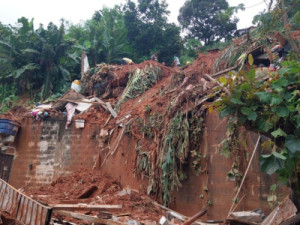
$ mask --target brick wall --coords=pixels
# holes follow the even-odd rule
[[[41,185],[50,183],[61,175],[70,173],[83,167],[88,168],[92,168],[100,148],[97,138],[101,127],[90,124],[86,124],[84,129],[75,129],[74,124],[73,124],[67,129],[65,129],[65,120],[62,116],[56,118],[52,118],[45,121],[36,121],[33,119],[27,119],[22,122],[21,128],[16,141],[16,145],[17,153],[15,158],[10,176],[10,183],[15,187],[19,188],[29,184],[32,185]]]
[[[134,171],[136,153],[135,149],[137,141],[134,137],[124,136],[115,154],[108,156],[107,139],[100,136],[101,124],[86,123],[84,129],[76,129],[73,122],[69,128],[65,130],[65,118],[60,117],[49,119],[45,121],[36,121],[32,119],[27,119],[22,122],[21,130],[16,140],[16,155],[10,177],[10,183],[17,188],[27,185],[38,185],[49,184],[59,176],[83,168],[92,168],[99,154],[101,169],[112,176],[124,186],[129,185],[133,188],[145,190],[147,186],[147,179],[141,180],[136,178]],[[174,192],[172,204],[169,206],[182,213],[190,216],[197,212],[204,207],[208,208],[207,219],[221,219],[226,217],[237,189],[236,182],[227,179],[227,174],[233,163],[233,158],[227,158],[220,153],[219,143],[225,138],[226,121],[221,121],[216,114],[210,114],[206,119],[206,124],[200,148],[202,155],[207,155],[207,159],[202,159],[201,166],[206,172],[197,176],[191,167],[188,172],[188,179],[182,182],[182,187]],[[261,207],[266,213],[271,210],[266,200],[270,192],[270,185],[278,183],[276,175],[271,177],[259,171],[258,153],[251,167],[240,196],[244,196],[244,200],[240,204],[238,210],[252,210]],[[250,157],[258,136],[252,133],[244,132],[246,143]],[[112,137],[116,138],[122,128],[115,128]],[[284,191],[282,197],[288,192]],[[246,169],[247,161],[244,166]]]

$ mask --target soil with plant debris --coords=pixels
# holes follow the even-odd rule
[[[141,222],[146,221],[154,221],[158,222],[163,213],[159,206],[158,206],[146,195],[137,190],[132,189],[129,187],[123,187],[115,180],[100,171],[86,169],[81,169],[69,175],[60,177],[54,181],[49,185],[40,187],[35,189],[29,188],[25,191],[26,194],[36,200],[46,204],[79,204],[77,203],[96,205],[122,205],[122,209],[111,213],[116,216],[120,222],[126,222],[129,220],[136,220]],[[95,186],[98,188],[89,197],[81,199],[77,197],[90,186]],[[89,223],[72,218],[63,217],[64,220],[78,224],[89,224]],[[77,212],[89,215],[97,215],[97,212],[81,210]],[[55,214],[53,218],[58,217]]]

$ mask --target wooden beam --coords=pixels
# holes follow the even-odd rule
[[[117,116],[118,116],[116,112],[112,107],[110,103],[111,102],[106,102],[106,106],[107,108],[110,112],[115,119]]]
[[[97,217],[89,216],[84,214],[71,212],[65,211],[56,211],[57,214],[64,216],[76,218],[76,219],[89,221],[89,222],[97,224],[114,225],[124,225],[126,224],[121,222],[115,221],[114,221],[106,219],[102,219]]]
[[[53,211],[62,210],[69,210],[67,211],[74,210],[92,210],[96,211],[107,210],[118,210],[122,209],[122,205],[97,205],[79,204],[54,204],[50,206],[55,210]]]
[[[191,217],[182,224],[183,225],[189,225],[191,224],[201,217],[207,213],[207,209],[205,209],[199,212],[193,216]]]
[[[235,66],[228,68],[224,70],[218,72],[209,76],[214,77],[215,77],[223,74],[233,70],[237,68],[238,66],[239,65],[235,65]]]

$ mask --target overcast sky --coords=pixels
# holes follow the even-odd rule
[[[126,0],[53,0],[0,0],[0,21],[4,24],[10,24],[14,25],[20,17],[24,16],[29,19],[34,18],[36,29],[40,23],[46,25],[51,21],[58,25],[60,20],[62,18],[75,24],[85,20],[90,19],[95,11],[103,8],[103,6],[112,7],[116,4],[124,4]],[[253,16],[264,10],[266,6],[263,0],[253,0],[249,1],[237,0],[228,0],[230,6],[235,6],[241,3],[245,3],[246,10],[239,13],[237,16],[240,20],[238,24],[238,29],[245,28],[251,26]],[[170,22],[174,22],[178,24],[177,17],[179,12],[179,8],[183,6],[185,0],[166,0],[169,6],[168,10],[172,12],[169,19]]]

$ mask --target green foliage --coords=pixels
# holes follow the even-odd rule
[[[276,4],[274,9],[270,11],[266,12],[262,12],[258,15],[256,15],[253,19],[253,24],[258,24],[257,30],[256,31],[259,36],[262,37],[266,35],[275,31],[282,31],[284,30],[284,26],[282,16],[282,10],[278,0],[277,2],[276,0]],[[299,14],[300,1],[298,0],[288,0],[290,1],[285,1],[285,4],[290,24],[292,29],[296,30],[300,28],[300,12]]]
[[[218,41],[224,38],[226,39],[230,39],[236,27],[238,20],[237,18],[230,19],[237,8],[243,9],[243,5],[239,5],[238,7],[229,7],[227,2],[224,0],[211,1],[207,0],[188,0],[184,2],[184,6],[180,8],[180,13],[178,19],[183,29],[185,29],[188,33],[188,37],[196,38],[202,41],[207,45],[214,41]]]
[[[147,67],[141,70],[137,69],[134,73],[130,75],[127,85],[122,95],[119,99],[117,104],[117,108],[119,108],[126,100],[131,99],[137,98],[137,97],[150,88],[161,78],[161,70],[159,67],[153,68],[151,64],[150,67]]]
[[[0,41],[1,55],[2,59],[11,66],[1,73],[1,81],[7,84],[12,82],[17,85],[18,94],[22,94],[24,92],[30,92],[33,96],[35,92],[41,92],[41,98],[44,99],[52,93],[60,92],[68,83],[70,72],[73,68],[71,63],[75,60],[69,53],[69,52],[73,46],[73,40],[67,40],[64,38],[65,32],[64,21],[62,21],[60,27],[58,27],[52,23],[49,24],[45,30],[42,25],[36,30],[34,30],[33,23],[33,19],[30,21],[23,17],[18,20],[19,25],[15,27],[6,28],[6,31],[2,33]]]
[[[68,33],[68,37],[75,38],[80,46],[80,48],[85,50],[89,58],[90,65],[93,66],[102,62],[109,63],[118,63],[122,57],[126,56],[130,57],[132,49],[130,49],[129,44],[127,37],[127,30],[125,26],[123,14],[121,11],[119,6],[115,6],[114,8],[104,8],[101,10],[95,12],[93,18],[82,25],[74,25],[70,26]]]
[[[180,28],[173,24],[167,23],[167,16],[169,15],[169,11],[167,11],[167,3],[163,0],[153,0],[145,1],[139,0],[137,4],[130,0],[128,0],[123,9],[125,22],[128,33],[128,37],[131,46],[134,51],[133,55],[134,61],[139,62],[149,59],[152,52],[157,51],[158,53],[158,62],[164,62],[168,65],[171,65],[174,55],[179,53],[183,46],[183,43],[180,36]]]
[[[161,177],[162,187],[163,201],[166,206],[170,200],[172,192],[176,186],[181,186],[180,179],[180,175],[183,174],[182,165],[184,164],[189,152],[189,124],[187,120],[184,116],[178,116],[176,115],[170,122],[166,136],[163,143],[163,150],[160,157],[161,160],[162,178]],[[186,176],[182,176],[183,179]]]
[[[299,115],[300,109],[299,93],[300,83],[300,63],[296,61],[287,61],[282,63],[282,68],[276,72],[269,73],[269,79],[265,81],[255,76],[255,69],[251,68],[247,71],[241,70],[226,79],[224,85],[229,91],[231,95],[222,95],[215,105],[217,109],[220,113],[220,117],[231,116],[233,121],[237,121],[237,124],[266,135],[273,140],[274,146],[271,154],[261,156],[261,169],[269,174],[277,172],[282,180],[288,184],[288,180],[292,179],[292,183],[297,181],[297,173],[299,173],[300,160],[300,119]]]

